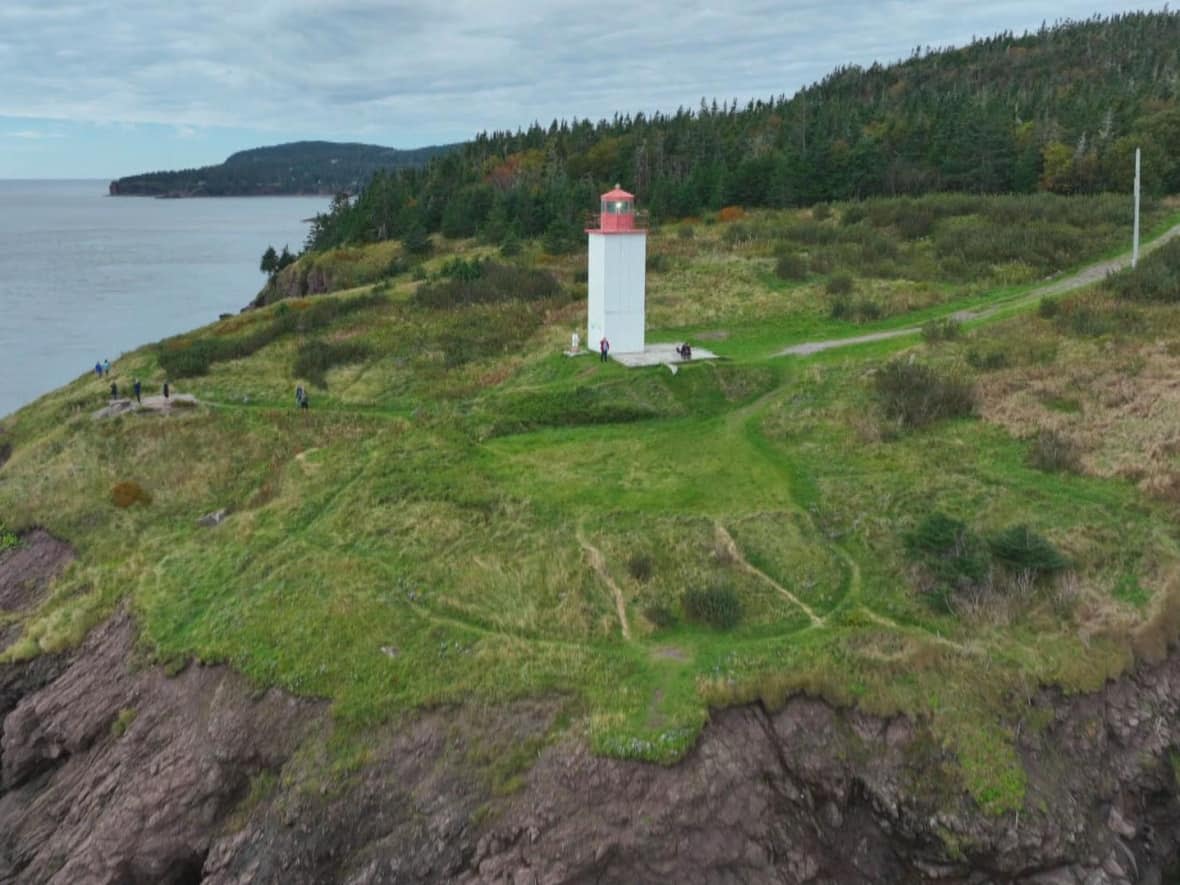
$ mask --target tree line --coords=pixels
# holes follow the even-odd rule
[[[563,120],[518,131],[483,133],[457,150],[433,158],[424,168],[378,171],[356,198],[340,197],[314,221],[306,246],[313,250],[399,237],[420,243],[429,231],[455,238],[476,235],[496,243],[540,235],[553,252],[575,244],[598,194],[617,182],[636,193],[656,220],[694,216],[726,206],[793,207],[827,201],[948,191],[987,193],[1046,191],[1063,194],[1130,190],[1135,146],[1144,150],[1144,187],[1150,195],[1180,190],[1180,14],[1164,11],[1059,23],[1019,37],[1006,32],[957,49],[919,48],[897,65],[841,68],[790,98],[781,95],[740,105],[713,102],[671,113],[617,115],[611,120]]]

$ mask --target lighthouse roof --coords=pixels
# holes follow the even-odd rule
[[[605,193],[601,197],[602,200],[609,200],[613,201],[620,200],[634,200],[634,195],[623,190],[616,185],[615,188]]]

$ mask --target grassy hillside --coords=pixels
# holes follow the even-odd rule
[[[1176,248],[1166,249],[1108,287],[1044,301],[1034,288],[1048,276],[1124,249],[1125,200],[1042,197],[929,197],[700,218],[651,233],[648,338],[707,345],[721,361],[638,371],[560,353],[585,316],[584,255],[548,256],[535,241],[510,260],[471,240],[435,241],[434,257],[394,264],[396,275],[334,295],[285,300],[121,357],[115,379],[170,379],[203,404],[165,417],[134,414],[95,422],[106,384],[85,376],[19,412],[5,424],[13,455],[0,470],[0,518],[9,531],[42,525],[76,545],[79,557],[36,611],[0,615],[25,624],[8,660],[67,647],[124,600],[137,613],[146,650],[162,661],[227,661],[257,681],[331,699],[346,761],[370,729],[425,706],[546,694],[566,698],[568,726],[604,753],[669,763],[690,748],[711,707],[757,699],[776,706],[794,691],[925,718],[957,762],[942,789],[965,788],[989,812],[1049,813],[1024,806],[1025,774],[1013,743],[1029,693],[1045,683],[1080,692],[1165,649],[1180,610],[1175,398],[1167,381],[1179,368]],[[979,306],[1000,309],[988,317],[806,359],[775,356],[792,343],[920,324]],[[1180,204],[1154,205],[1147,227],[1158,232],[1180,221]],[[118,508],[111,489],[136,482],[151,500]],[[232,514],[217,528],[199,528],[197,517],[225,506]],[[311,409],[297,412],[292,392],[300,382],[310,390]]]

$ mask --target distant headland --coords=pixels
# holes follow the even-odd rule
[[[233,154],[220,164],[193,169],[152,172],[123,177],[109,183],[109,193],[113,196],[149,196],[167,198],[229,196],[305,195],[331,195],[342,191],[355,193],[376,171],[424,166],[431,157],[452,149],[458,145],[440,145],[404,150],[374,145],[320,141],[301,141],[246,150]]]

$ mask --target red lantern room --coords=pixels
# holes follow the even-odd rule
[[[617,186],[601,196],[600,230],[606,232],[635,230],[635,209],[634,196]]]

